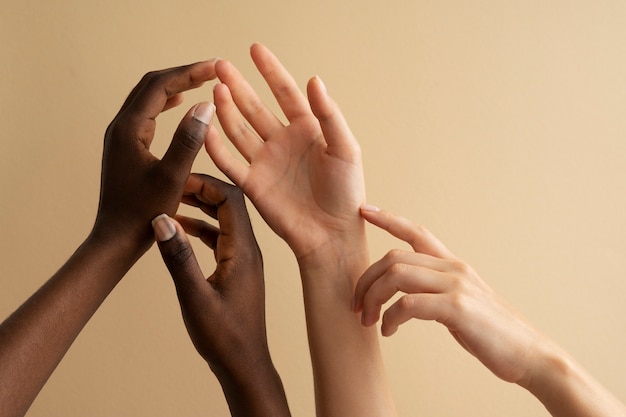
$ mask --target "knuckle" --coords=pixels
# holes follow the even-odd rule
[[[415,226],[415,230],[418,234],[423,235],[429,234],[430,233],[429,229],[425,226],[421,224],[416,224]]]
[[[395,263],[388,268],[388,272],[391,276],[395,276],[402,275],[406,272],[408,267],[406,264],[400,263]]]
[[[204,136],[200,129],[192,128],[183,128],[177,132],[176,139],[180,147],[184,150],[190,152],[197,152],[201,148],[204,141]]]
[[[461,260],[454,260],[452,263],[454,270],[461,274],[465,276],[471,275],[473,271],[472,267],[467,263]]]
[[[231,132],[231,135],[234,140],[243,140],[250,132],[250,131],[247,125],[242,121],[241,120],[234,128]]]
[[[384,256],[384,260],[391,263],[395,263],[401,257],[404,252],[403,250],[397,249],[392,249]]]
[[[164,260],[171,273],[182,271],[186,271],[189,267],[190,261],[193,257],[193,250],[187,243],[178,239],[173,239],[168,245],[166,251],[164,251]]]
[[[416,303],[415,298],[409,295],[404,295],[399,299],[397,303],[397,307],[400,312],[409,312],[413,310],[415,306]]]
[[[158,75],[160,71],[158,70],[154,70],[152,71],[146,72],[143,76],[141,80],[141,82],[148,82]]]
[[[449,303],[452,308],[452,310],[462,315],[464,314],[468,307],[468,297],[464,293],[460,292],[456,292],[449,295]]]
[[[249,116],[253,116],[262,113],[264,109],[264,105],[258,100],[251,100],[250,102],[246,104],[244,109],[244,113]]]
[[[105,133],[105,137],[109,140],[115,140],[115,139],[127,137],[132,134],[132,130],[130,127],[131,123],[129,123],[127,119],[121,115],[119,113],[116,117],[108,126]]]
[[[142,82],[146,83],[147,86],[148,84],[148,88],[152,87],[161,83],[163,79],[164,72],[160,70],[156,70],[152,71],[146,72],[142,79]]]

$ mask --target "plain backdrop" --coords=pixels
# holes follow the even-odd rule
[[[423,223],[544,332],[556,340],[622,400],[626,400],[626,306],[626,174],[626,3],[622,1],[353,1],[165,1],[1,1],[0,12],[0,316],[6,317],[66,261],[90,231],[97,207],[103,133],[128,93],[145,72],[220,56],[234,61],[273,110],[278,107],[251,63],[247,49],[255,41],[265,42],[279,57],[303,88],[310,76],[320,75],[343,111],[362,146],[369,202]],[[192,347],[182,322],[173,286],[155,246],[132,269],[86,327],[31,408],[29,416],[224,416],[229,414],[218,383]],[[437,323],[411,321],[381,345],[400,416],[546,416],[544,408],[522,389],[494,378]],[[271,350],[295,416],[314,416],[313,390],[298,270],[288,247],[273,234],[249,205],[266,266],[268,334]],[[161,156],[180,118],[195,102],[212,99],[211,83],[186,95],[184,104],[160,116],[153,152]],[[393,248],[407,246],[370,227],[372,261]],[[222,177],[202,150],[193,169]],[[212,267],[212,253],[196,244],[208,276]]]

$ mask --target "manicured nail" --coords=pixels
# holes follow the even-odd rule
[[[328,94],[328,92],[327,88],[325,84],[319,76],[315,76],[319,83],[322,88],[323,92],[326,94]]]
[[[215,105],[212,103],[203,102],[198,104],[193,110],[192,117],[196,120],[208,126],[213,118],[215,111]]]
[[[361,206],[361,210],[363,211],[372,212],[379,212],[380,210],[381,209],[376,206],[368,204],[365,204]]]
[[[176,228],[174,224],[167,214],[161,214],[152,220],[152,224],[157,240],[162,242],[169,240],[175,236],[176,232]]]

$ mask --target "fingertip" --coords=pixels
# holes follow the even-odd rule
[[[176,226],[172,219],[166,214],[161,214],[153,219],[151,222],[155,235],[156,240],[160,242],[168,241],[174,237],[177,233]]]
[[[210,125],[215,113],[216,108],[213,103],[203,102],[196,105],[193,109],[191,115],[193,119],[201,123],[206,126]]]
[[[214,85],[213,88],[213,94],[215,102],[217,103],[216,106],[222,108],[222,105],[226,102],[232,101],[232,95],[228,86],[228,85],[222,82]]]
[[[259,52],[265,51],[269,52],[269,50],[265,45],[258,41],[254,41],[250,46],[249,50],[250,54],[253,59],[254,60],[256,56]]]
[[[374,205],[368,204],[364,204],[360,207],[359,212],[360,216],[368,222],[378,226],[381,218],[384,212],[378,207]]]
[[[360,311],[359,305],[357,300],[356,295],[354,295],[351,300],[351,311],[354,313],[359,313]]]
[[[319,75],[315,75],[315,76],[311,78],[309,82],[313,85],[315,85],[317,89],[325,95],[328,95],[328,90],[325,84]]]
[[[238,71],[234,65],[229,60],[225,59],[221,59],[216,62],[214,67],[215,73],[218,79],[223,82],[230,80],[230,75],[234,72]],[[220,85],[219,83],[213,87]]]
[[[379,317],[378,313],[370,311],[366,311],[364,309],[361,313],[361,324],[366,327],[370,327],[376,323],[378,321]]]
[[[397,332],[399,326],[390,324],[387,320],[386,321],[384,316],[382,322],[381,327],[381,334],[382,336],[387,337],[391,336]]]
[[[374,205],[368,204],[363,204],[360,208],[361,213],[364,214],[376,213],[381,212],[381,209],[378,207]]]
[[[209,79],[213,79],[217,77],[216,70],[216,66],[218,62],[222,60],[222,58],[218,56],[219,57],[214,57],[204,61],[207,65],[208,64],[211,71],[209,75]]]

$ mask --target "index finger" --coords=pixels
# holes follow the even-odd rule
[[[219,223],[220,234],[228,236],[234,239],[253,236],[252,232],[252,228],[246,207],[242,191],[237,187],[210,176],[202,174],[191,174],[189,177],[185,186],[184,192],[188,197],[193,195],[197,204],[192,205],[196,205],[212,217],[217,219]]]
[[[440,241],[429,231],[425,227],[416,225],[404,217],[398,216],[386,211],[370,206],[362,206],[360,211],[362,217],[371,223],[387,231],[394,236],[410,244],[413,249],[417,252],[445,259],[456,259],[456,257],[446,248],[444,244]]]
[[[200,87],[203,83],[216,77],[215,70],[215,65],[216,59],[191,64],[159,71],[150,72],[145,75],[129,96],[122,107],[121,112],[129,112],[134,113],[139,117],[150,119],[156,118],[166,107],[168,100],[180,93],[195,88]]]

